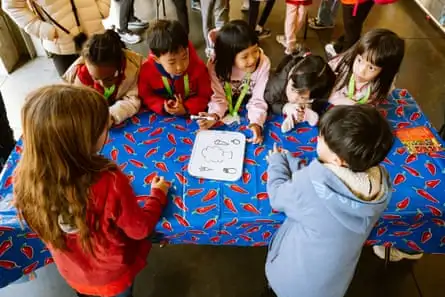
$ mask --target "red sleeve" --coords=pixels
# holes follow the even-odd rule
[[[165,99],[161,96],[154,94],[152,88],[150,84],[150,78],[154,75],[150,69],[149,60],[141,66],[138,83],[138,88],[139,96],[146,107],[150,110],[158,114],[165,115],[164,104]]]
[[[127,177],[122,172],[118,171],[116,174],[115,185],[114,185],[117,192],[116,221],[117,226],[124,231],[124,233],[129,237],[138,240],[145,238],[151,234],[160,218],[163,209],[167,202],[167,197],[161,190],[153,188],[142,209],[138,203],[135,195]]]
[[[187,109],[188,113],[192,115],[196,115],[200,112],[204,112],[208,110],[208,105],[212,92],[210,78],[207,68],[203,65],[203,69],[200,74],[197,78],[197,94],[188,98],[184,103],[186,109]]]

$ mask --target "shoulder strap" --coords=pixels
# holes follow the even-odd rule
[[[36,6],[38,5],[35,1],[31,0],[31,4],[33,7],[33,8],[38,15],[41,20],[45,20],[41,13],[42,12],[51,23],[56,26],[67,34],[69,35],[70,33],[71,32],[57,22],[44,8],[39,5],[40,6]]]
[[[71,5],[73,13],[74,13],[75,18],[77,26],[81,32],[80,27],[80,22],[79,20],[77,8],[74,2],[74,0],[70,0]]]

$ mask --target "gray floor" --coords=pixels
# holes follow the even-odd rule
[[[157,296],[180,297],[220,296],[241,297],[259,296],[265,287],[263,266],[266,253],[265,248],[249,248],[198,246],[168,246],[164,248],[155,247],[149,257],[147,267],[136,279],[135,297],[153,297]],[[366,24],[365,30],[375,27],[383,27],[391,29],[406,39],[407,49],[401,72],[397,81],[397,86],[406,88],[412,93],[435,126],[439,127],[444,122],[445,88],[445,36],[431,24],[417,6],[410,0],[400,0],[398,4],[382,7],[375,7]],[[445,257],[437,255],[427,255],[419,261],[394,263],[385,271],[382,262],[374,256],[369,248],[365,248],[354,279],[347,296],[373,297],[377,296],[430,297],[445,297],[445,275],[442,270],[445,265]],[[44,84],[59,81],[49,61],[43,58],[29,63],[2,82],[0,87],[6,99],[10,117],[17,135],[21,134],[18,114],[24,97],[29,90]],[[13,285],[0,290],[0,297],[12,296],[61,297],[75,296],[72,291],[61,278],[54,266],[39,270],[37,280],[29,283]],[[275,34],[283,31],[284,0],[277,3],[267,25],[273,30],[274,35],[263,42],[262,46],[275,66],[281,58],[284,50],[275,42]],[[323,32],[310,31],[306,43],[317,54],[323,54],[322,45],[342,32],[340,21],[336,29]],[[191,38],[202,56],[204,51],[200,21],[200,14],[191,11]],[[152,19],[154,11],[147,2],[136,0],[136,12],[142,19]],[[231,18],[246,17],[239,11],[241,0],[232,0]],[[148,51],[148,47],[144,42],[133,48],[145,55]],[[39,80],[31,80],[30,75],[39,71]],[[167,2],[168,16],[172,17],[171,3]],[[315,3],[311,9],[314,13],[317,7]]]

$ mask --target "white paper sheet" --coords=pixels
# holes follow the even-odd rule
[[[190,175],[201,178],[225,181],[235,181],[241,178],[245,152],[246,138],[244,134],[238,132],[207,130],[198,132],[194,144],[191,157],[188,167]]]

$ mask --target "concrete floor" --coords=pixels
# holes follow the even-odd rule
[[[203,246],[168,246],[164,248],[154,247],[149,257],[149,265],[137,278],[135,288],[135,297],[152,297],[157,296],[180,297],[220,296],[241,297],[260,296],[266,284],[264,276],[264,264],[266,248],[246,248]],[[443,78],[445,70],[445,36],[430,23],[418,7],[411,0],[400,0],[396,5],[375,8],[368,19],[364,30],[376,27],[383,27],[391,29],[406,39],[406,54],[396,86],[408,89],[414,96],[435,127],[440,127],[444,121],[445,93],[445,82]],[[445,265],[445,256],[427,255],[419,261],[394,263],[387,270],[383,270],[383,263],[373,255],[371,249],[365,248],[358,266],[356,275],[348,292],[347,297],[361,296],[443,297],[445,289],[445,275],[442,270]],[[29,91],[39,86],[59,81],[50,61],[44,57],[28,63],[0,83],[0,87],[6,101],[11,122],[17,136],[21,133],[19,114],[24,98]],[[47,297],[63,297],[74,296],[73,292],[61,278],[54,266],[39,270],[37,280],[23,284],[15,284],[0,290],[0,297],[20,296]],[[262,47],[272,60],[273,65],[277,65],[284,51],[275,41],[275,33],[282,33],[284,9],[283,1],[278,0],[267,26],[273,30],[274,35],[262,42]],[[336,29],[320,32],[309,31],[306,43],[316,54],[323,54],[323,44],[342,33],[341,18]],[[190,11],[191,39],[203,57],[204,43],[202,39],[200,14]],[[154,9],[146,1],[136,0],[136,14],[143,19],[154,19]],[[241,0],[231,0],[231,19],[245,17],[240,11]],[[144,42],[132,48],[146,55],[149,49]],[[174,17],[171,3],[167,2],[167,17]],[[311,8],[312,14],[316,11],[318,0]],[[30,78],[38,73],[39,80]]]

